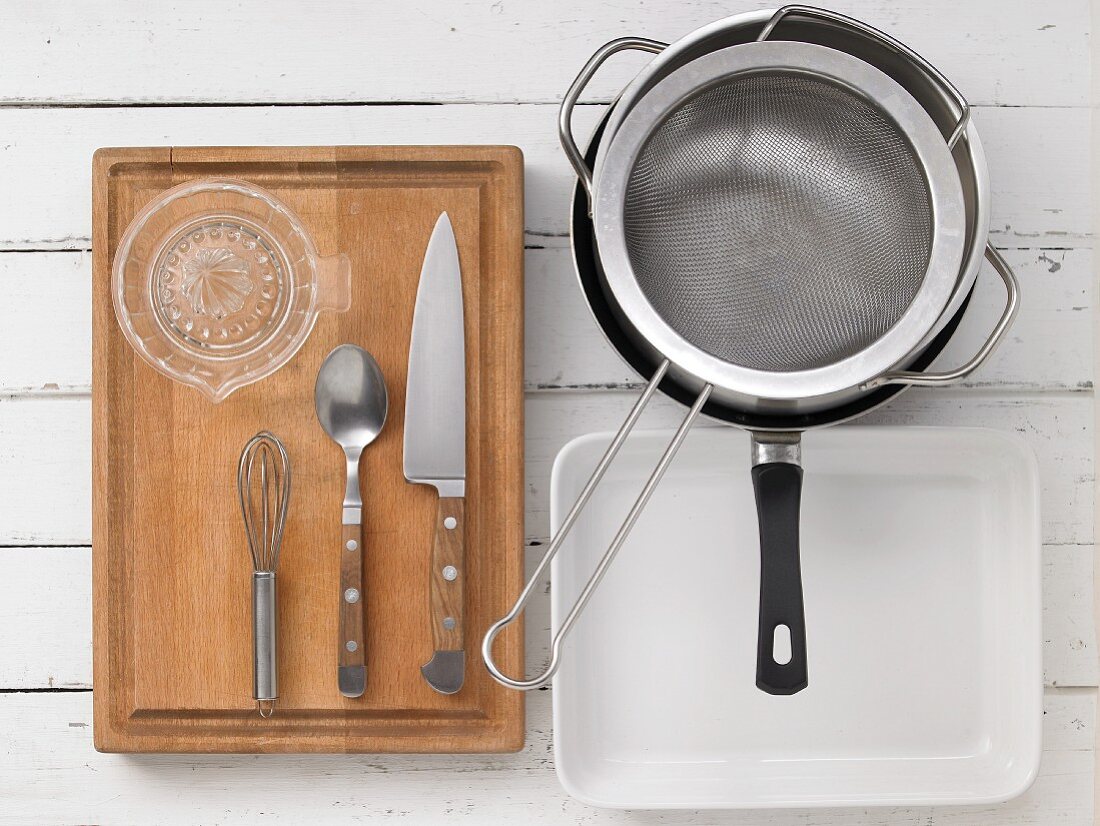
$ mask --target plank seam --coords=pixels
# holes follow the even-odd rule
[[[976,382],[957,384],[951,392],[987,396],[1034,396],[1076,398],[1094,393],[1094,385],[1090,380],[1073,385],[1039,385],[1015,383]],[[640,382],[600,382],[575,384],[525,383],[523,392],[532,396],[570,393],[581,395],[604,393],[618,394],[641,391],[645,385]],[[43,400],[82,400],[91,398],[91,388],[84,385],[62,387],[58,386],[0,388],[0,403]]]
[[[0,241],[0,255],[9,254],[60,254],[91,253],[91,246],[25,246],[16,246],[26,239],[15,241]],[[1092,235],[1083,237],[1088,239],[1090,243],[1077,246],[1067,245],[1021,245],[993,244],[996,250],[1004,252],[1068,252],[1091,251],[1095,248],[1091,245]],[[566,232],[557,232],[525,229],[524,236],[535,239],[570,240],[570,234]],[[543,250],[560,248],[542,244],[525,241],[524,250]],[[90,239],[75,238],[71,240],[90,243]],[[13,246],[5,246],[5,244],[17,244]],[[48,243],[50,239],[43,239]]]
[[[22,688],[0,688],[0,695],[7,694],[59,694],[92,693],[92,687],[66,687]]]
[[[447,98],[436,100],[334,99],[320,100],[263,100],[219,101],[176,99],[156,100],[95,100],[60,101],[37,98],[0,98],[0,109],[22,110],[87,109],[159,109],[182,108],[247,108],[390,107],[473,106],[560,106],[562,99],[469,99]],[[972,108],[983,109],[1090,110],[1089,104],[1049,104],[980,102],[971,102]],[[579,100],[576,106],[606,107],[612,103],[611,97]]]
[[[37,541],[24,544],[0,543],[0,551],[9,550],[50,549],[90,550],[93,546],[89,543],[76,543],[68,542],[54,543]],[[1079,548],[1095,547],[1095,543],[1091,542],[1071,541],[1045,541],[1041,543],[1044,547],[1057,548]],[[539,536],[524,538],[524,548],[533,549],[547,546],[551,540],[547,537]]]

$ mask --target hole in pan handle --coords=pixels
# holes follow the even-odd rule
[[[776,626],[773,632],[773,643],[772,656],[776,663],[780,665],[785,665],[790,662],[793,656],[791,648],[792,642],[791,629],[785,625],[781,624]]]
[[[758,36],[757,41],[767,40],[781,20],[785,17],[793,14],[799,16],[819,19],[853,29],[878,41],[910,62],[916,65],[931,78],[945,89],[954,100],[959,109],[959,117],[947,141],[948,148],[953,148],[957,142],[964,134],[969,123],[971,111],[968,102],[954,85],[935,67],[909,47],[887,34],[857,19],[826,9],[811,6],[792,4],[778,9],[765,25]]]
[[[970,360],[954,370],[943,372],[898,371],[888,372],[861,385],[861,389],[870,389],[889,384],[902,384],[920,386],[938,386],[952,384],[968,376],[984,363],[1000,343],[1019,310],[1019,283],[1011,269],[997,250],[987,243],[985,256],[1003,280],[1006,290],[1006,305],[1001,317],[982,347]]]
[[[528,679],[514,679],[504,674],[494,662],[492,652],[493,642],[500,631],[519,617],[552,560],[611,463],[620,449],[670,367],[666,359],[660,364],[601,459],[572,508],[555,535],[548,549],[511,610],[489,628],[482,642],[482,657],[492,677],[506,687],[527,691],[542,687],[552,679],[560,663],[561,645],[601,581],[680,447],[699,413],[711,395],[712,385],[705,385],[661,457],[615,537],[598,564],[552,641],[550,662],[541,675]]]
[[[563,99],[559,112],[559,139],[564,151],[579,177],[588,195],[591,210],[593,180],[592,173],[572,135],[572,114],[576,103],[584,89],[601,65],[612,55],[622,50],[633,49],[657,54],[667,48],[667,43],[640,37],[624,37],[610,41],[598,49],[587,62],[573,82]]]

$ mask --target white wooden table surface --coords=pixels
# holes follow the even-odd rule
[[[1087,824],[1092,822],[1097,665],[1093,617],[1093,491],[1092,228],[1090,212],[1089,7],[1087,0],[845,0],[839,8],[899,36],[940,67],[973,101],[992,176],[992,239],[1020,274],[1024,305],[1009,341],[967,385],[946,392],[915,390],[871,418],[873,422],[987,426],[1021,433],[1039,454],[1043,491],[1045,743],[1040,777],[1024,796],[1000,807],[719,813],[602,812],[570,800],[557,784],[552,763],[549,691],[529,697],[528,744],[521,754],[491,757],[226,757],[101,755],[92,750],[90,627],[90,168],[93,149],[107,144],[514,143],[524,150],[527,166],[527,530],[530,562],[546,546],[549,465],[560,446],[579,433],[618,426],[637,381],[601,340],[573,283],[566,224],[570,171],[555,141],[556,103],[583,62],[601,42],[628,33],[670,40],[718,17],[757,6],[756,0],[438,0],[360,4],[280,0],[84,3],[54,1],[0,6],[0,621],[0,823],[310,822],[394,819],[406,822],[845,824]],[[986,271],[972,310],[945,360],[970,352],[998,311],[1001,290]],[[641,63],[625,56],[599,76],[578,116],[581,131],[591,127],[611,96]],[[543,662],[548,611],[544,606],[529,622],[529,664]],[[644,421],[656,427],[673,424],[680,410],[660,401]]]

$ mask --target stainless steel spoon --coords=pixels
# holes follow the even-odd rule
[[[365,690],[366,671],[365,660],[364,594],[362,584],[362,500],[360,495],[358,465],[364,448],[377,438],[385,422],[388,408],[388,396],[382,372],[373,357],[359,346],[345,344],[336,348],[327,356],[318,373],[315,388],[315,403],[317,418],[325,432],[343,449],[347,464],[347,484],[343,504],[340,577],[340,618],[338,660],[338,684],[341,695],[358,698]]]

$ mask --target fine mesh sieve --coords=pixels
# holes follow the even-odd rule
[[[761,42],[720,49],[668,75],[634,106],[613,138],[594,186],[594,222],[607,289],[627,321],[658,354],[671,359],[674,377],[694,376],[698,390],[709,383],[719,398],[754,411],[781,414],[825,409],[859,395],[861,384],[903,364],[937,324],[958,280],[965,240],[965,206],[958,174],[945,140],[929,116],[901,86],[874,67],[846,53],[807,43]]]
[[[783,71],[740,74],[690,96],[670,113],[643,145],[628,179],[623,208],[623,229],[631,265],[642,292],[662,319],[687,341],[717,358],[757,371],[808,370],[837,362],[870,346],[899,320],[916,295],[927,271],[932,245],[932,203],[920,160],[896,124],[854,92],[829,80]]]

